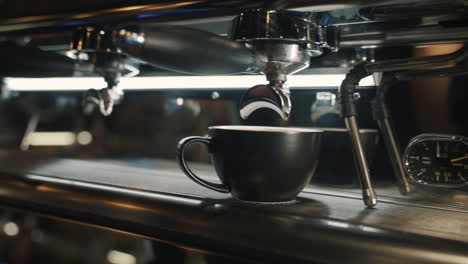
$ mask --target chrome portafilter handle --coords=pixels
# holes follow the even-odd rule
[[[291,104],[289,90],[284,83],[271,83],[268,85],[257,85],[249,89],[242,98],[240,104],[240,115],[244,123],[248,125],[286,126],[289,118],[291,110]]]

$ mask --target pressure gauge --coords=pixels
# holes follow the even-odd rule
[[[468,139],[464,137],[455,135],[435,134],[421,134],[412,139],[405,151],[404,156],[404,164],[409,177],[417,183],[445,187],[458,187],[468,185]]]

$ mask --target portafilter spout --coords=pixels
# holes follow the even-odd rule
[[[122,78],[129,78],[139,74],[138,64],[136,60],[128,57],[127,54],[123,53],[120,45],[123,40],[128,41],[132,40],[134,45],[141,44],[142,40],[142,33],[137,31],[133,31],[122,29],[102,29],[87,27],[85,28],[80,28],[74,32],[70,45],[70,49],[67,55],[75,60],[75,74],[79,76],[92,76],[97,75],[103,77],[107,85],[104,89],[89,89],[85,94],[83,100],[83,113],[89,115],[93,113],[97,110],[104,116],[108,116],[112,113],[114,106],[122,100],[124,95],[123,90],[117,86]]]

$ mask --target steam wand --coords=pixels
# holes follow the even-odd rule
[[[466,50],[462,49],[454,53],[458,56],[448,55],[444,56],[455,57],[452,61],[458,61],[458,65],[448,68],[425,70],[412,70],[396,72],[385,72],[383,76],[382,80],[377,89],[376,97],[373,99],[372,104],[373,117],[376,120],[383,138],[392,164],[393,170],[399,185],[400,193],[404,194],[408,194],[411,190],[403,164],[400,148],[395,138],[395,133],[390,114],[386,104],[386,95],[389,89],[395,85],[400,81],[405,81],[422,78],[446,77],[464,75],[468,74],[468,68],[465,62],[466,58]],[[451,63],[448,60],[446,63]]]
[[[374,120],[377,122],[389,156],[393,169],[395,175],[398,182],[400,193],[404,195],[408,194],[411,190],[409,183],[407,179],[402,160],[400,148],[395,138],[395,134],[389,111],[386,104],[386,95],[389,88],[395,85],[398,81],[394,73],[385,72],[383,76],[381,83],[378,85],[376,95],[371,103]]]
[[[359,64],[348,73],[342,83],[339,90],[339,97],[342,108],[342,114],[345,120],[346,126],[350,134],[357,171],[361,185],[363,198],[365,205],[369,208],[374,208],[377,204],[377,196],[371,182],[370,174],[364,150],[360,139],[359,130],[356,118],[357,114],[357,111],[355,103],[355,88],[359,83],[360,80],[370,75],[365,64]]]
[[[468,57],[468,48],[464,47],[459,50],[450,54],[444,55],[389,60],[371,63],[362,63],[357,65],[347,74],[340,87],[339,93],[339,97],[342,108],[342,113],[352,141],[354,154],[362,189],[364,202],[370,208],[375,207],[377,203],[377,199],[375,191],[372,186],[368,167],[364,152],[360,141],[359,132],[356,120],[357,113],[355,103],[355,88],[359,83],[360,80],[376,72],[396,72],[392,74],[398,80],[409,80],[417,78],[424,78],[438,76],[454,76],[467,74],[468,72],[463,64]],[[384,136],[396,172],[403,185],[404,192],[410,191],[408,182],[406,180],[406,174],[402,170],[401,157],[394,136],[388,115],[377,118],[381,121],[379,125]],[[380,96],[378,105],[386,111],[384,101],[385,87],[378,90]],[[450,65],[455,63],[457,66],[450,68],[427,70],[422,70],[425,68]],[[381,85],[390,85],[385,82]]]

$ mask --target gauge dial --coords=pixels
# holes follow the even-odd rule
[[[452,186],[458,186],[468,184],[468,141],[466,138],[459,136],[431,134],[422,134],[411,140],[405,152],[404,157],[405,166],[408,174],[412,179],[418,183],[449,187]]]

